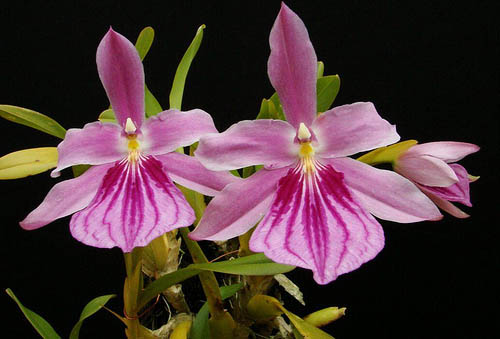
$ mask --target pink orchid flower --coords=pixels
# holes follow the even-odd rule
[[[175,228],[191,225],[195,219],[194,212],[172,180],[178,183],[207,195],[214,195],[230,182],[234,182],[236,178],[228,173],[207,171],[195,158],[174,152],[178,148],[195,143],[202,134],[217,132],[209,114],[199,109],[183,112],[172,110],[164,111],[144,122],[144,69],[134,45],[124,37],[110,29],[98,46],[96,60],[99,75],[117,119],[117,123],[95,122],[87,124],[81,129],[68,129],[65,139],[58,145],[58,167],[51,174],[55,178],[61,170],[77,164],[87,164],[94,165],[80,177],[58,183],[49,192],[43,202],[20,223],[23,228],[29,230],[37,229],[59,218],[75,213],[71,218],[70,227],[72,236],[87,245],[104,248],[119,247],[125,252],[130,252],[133,248],[146,245],[155,238]]]
[[[440,213],[433,203],[408,180],[394,172],[377,169],[346,156],[390,144],[400,140],[395,128],[380,117],[372,103],[358,103],[337,107],[317,116],[316,99],[317,58],[304,24],[299,17],[283,4],[270,34],[271,53],[268,64],[269,77],[279,96],[288,122],[279,120],[240,121],[221,134],[210,134],[202,137],[195,155],[207,168],[220,171],[239,168],[262,163],[264,168],[241,182],[229,184],[210,202],[196,230],[190,234],[192,239],[224,240],[243,234],[261,220],[250,239],[251,251],[262,252],[276,262],[311,269],[317,282],[325,285],[339,275],[353,270],[377,255],[384,245],[384,235],[381,226],[371,214],[381,218],[405,223],[438,218]]]
[[[469,176],[465,168],[458,164],[453,163],[460,160],[466,156],[479,150],[479,146],[473,144],[460,142],[429,142],[431,143],[418,144],[413,146],[398,156],[394,163],[394,170],[412,181],[439,207],[443,210],[458,218],[466,218],[470,216],[462,211],[449,201],[458,202],[471,207],[469,188],[469,182],[476,180],[478,178]]]

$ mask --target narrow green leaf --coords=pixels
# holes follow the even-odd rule
[[[286,120],[282,107],[280,100],[277,93],[275,92],[270,98],[269,100],[273,103],[274,107],[274,113],[272,112],[270,114],[274,116],[273,118],[275,119]]]
[[[210,334],[208,321],[209,317],[209,307],[207,302],[205,302],[198,312],[193,322],[190,334],[190,339],[210,339]],[[231,297],[239,291],[244,285],[240,283],[227,286],[220,287],[221,296],[223,300],[227,299]]]
[[[188,267],[192,268],[217,272],[223,273],[245,275],[271,275],[288,272],[294,269],[294,266],[284,265],[275,263],[264,255],[263,253],[256,254],[232,260],[228,260],[219,262],[202,264],[193,264]]]
[[[148,26],[143,29],[140,33],[136,41],[135,46],[138,53],[142,62],[143,58],[144,59],[148,52],[153,42],[155,33],[153,28]]]
[[[209,306],[207,302],[205,302],[198,312],[193,322],[192,327],[190,333],[190,339],[210,339],[209,321]]]
[[[272,275],[276,274],[289,272],[295,268],[294,266],[285,265],[274,263],[269,263],[247,264],[236,265],[214,266],[213,265],[218,263],[212,264],[193,264],[193,268],[223,273],[229,274],[257,276],[262,275]]]
[[[45,339],[54,339],[61,338],[55,331],[51,325],[47,321],[37,314],[24,306],[14,294],[12,290],[8,288],[6,292],[17,304],[25,316],[38,333]]]
[[[72,330],[69,339],[78,339],[79,335],[80,329],[83,323],[83,321],[98,311],[112,298],[117,295],[104,295],[106,296],[101,296],[94,299],[89,302],[84,308],[80,316],[79,321],[75,325]]]
[[[163,111],[162,107],[161,106],[157,100],[145,84],[145,109],[146,117],[150,117],[155,115]]]
[[[321,61],[318,62],[317,78],[323,77],[324,71],[324,63]]]
[[[99,115],[98,120],[102,122],[111,122],[116,123],[116,118],[114,112],[111,108],[105,110]]]
[[[203,30],[205,29],[205,25],[201,25],[198,29],[194,38],[186,51],[179,64],[173,81],[172,87],[169,98],[170,102],[170,108],[176,109],[180,110],[182,105],[182,101],[186,78],[191,64],[198,50],[202,40],[203,36]]]
[[[338,75],[330,75],[317,79],[317,111],[320,113],[325,111],[329,109],[333,103],[339,91],[340,85],[340,79]]]
[[[256,118],[256,120],[259,119],[271,119],[271,116],[269,108],[269,101],[271,100],[266,99],[262,99],[260,110]]]
[[[160,278],[156,280],[145,288],[140,294],[138,300],[138,304],[137,308],[139,309],[145,306],[150,300],[154,298],[165,290],[171,286],[181,282],[198,274],[203,271],[189,267],[187,267],[165,275]]]
[[[285,265],[274,263],[262,253],[259,253],[232,260],[228,260],[219,262],[202,264],[192,264],[187,267],[171,273],[167,274],[156,280],[144,289],[140,295],[137,308],[139,309],[145,305],[150,300],[171,286],[194,276],[204,271],[209,271],[232,274],[249,275],[271,275],[288,272],[294,269],[294,266]]]
[[[27,149],[10,153],[0,158],[0,178],[1,180],[22,178],[31,175],[39,174],[57,166],[58,155],[56,147],[43,147],[41,148],[37,148]]]
[[[60,124],[51,118],[45,115],[32,110],[20,107],[8,105],[0,105],[0,116],[3,118],[13,122],[27,126],[57,137],[63,139],[65,135],[66,131]]]

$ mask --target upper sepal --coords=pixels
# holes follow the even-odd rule
[[[145,109],[144,108],[144,72],[142,63],[138,53],[134,45],[122,35],[110,28],[100,43],[97,50],[96,59],[99,76],[104,87],[118,122],[124,128],[128,117],[130,118],[139,130],[144,120]]]

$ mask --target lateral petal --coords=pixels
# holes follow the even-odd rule
[[[183,112],[176,110],[167,110],[147,119],[142,128],[143,138],[144,142],[141,147],[142,151],[150,155],[157,155],[171,152],[180,147],[188,146],[198,141],[202,135],[210,133],[218,133],[211,116],[202,110],[198,109],[194,109],[189,111]]]
[[[472,153],[479,151],[480,147],[474,144],[461,142],[444,141],[442,142],[433,142],[418,144],[412,147],[406,151],[406,154],[415,156],[418,155],[426,155],[435,157],[444,161],[448,163],[452,162],[456,162],[460,160],[466,156]]]
[[[351,158],[338,158],[336,159],[321,159],[321,162],[330,164],[338,171],[343,173],[345,182],[366,209],[375,216],[381,219],[404,223],[416,222],[426,220],[435,220],[443,217],[432,201],[415,186],[412,182],[400,175],[392,171],[378,169]]]
[[[400,138],[396,131],[395,126],[380,117],[372,102],[359,102],[355,103],[336,107],[319,115],[314,121],[311,127],[317,139],[318,145],[316,150],[317,155],[324,158],[341,157],[346,156],[384,146],[397,142]]]
[[[268,62],[268,73],[270,80],[278,95],[287,119],[296,129],[302,121],[309,127],[317,113],[316,100],[317,58],[306,28],[303,22],[292,10],[282,3],[281,9],[272,28],[269,40],[271,52]]]
[[[320,284],[326,284],[336,279],[338,275],[349,272],[375,257],[384,245],[384,235],[380,225],[360,204],[344,182],[342,173],[338,172],[330,165],[325,166],[317,163],[316,168],[312,173],[303,171],[302,166],[289,170],[288,174],[279,181],[278,188],[270,210],[255,230],[250,241],[250,250],[257,252],[263,252],[270,258],[279,263],[294,265],[313,270],[315,281]]]
[[[101,41],[97,49],[96,59],[99,76],[109,99],[117,120],[120,125],[125,128],[127,118],[130,118],[139,130],[143,122],[145,113],[144,104],[144,73],[143,66],[137,51],[132,43],[123,36],[110,28]]]
[[[469,187],[470,181],[467,172],[465,168],[458,164],[450,164],[449,166],[452,168],[458,178],[458,182],[450,186],[446,187],[434,187],[422,185],[418,186],[422,188],[427,192],[430,192],[436,196],[449,201],[454,201],[459,202],[467,206],[471,207],[472,205],[470,201],[470,191]]]
[[[282,169],[270,170],[262,169],[251,176],[239,182],[227,185],[219,194],[215,196],[208,205],[196,229],[188,235],[192,240],[225,240],[233,238],[246,232],[256,224],[266,213],[269,207],[277,187],[278,180],[286,174],[288,168],[280,168]]]
[[[214,196],[220,192],[228,184],[244,180],[226,171],[211,171],[205,168],[196,158],[175,152],[171,152],[171,153],[155,156],[162,164],[164,169],[168,174],[172,180],[181,185],[208,196]]]
[[[57,147],[59,157],[58,160],[57,168],[52,171],[51,176],[56,177],[60,175],[60,171],[68,167],[79,164],[99,165],[116,161],[124,158],[127,153],[127,140],[122,134],[122,128],[116,124],[112,123],[93,122],[87,124],[81,129],[69,129],[66,134],[65,138]]]
[[[84,208],[92,201],[103,178],[108,170],[114,164],[105,164],[107,165],[94,166],[89,169],[79,177],[72,179],[63,181],[55,185],[49,192],[41,204],[27,216],[24,220],[20,222],[21,227],[27,230],[33,230],[39,228],[48,224],[55,220],[71,214]]]
[[[73,215],[70,224],[70,229],[74,238],[88,245],[103,248],[119,247],[125,252],[131,252],[135,247],[146,246],[153,239],[176,228],[188,226],[196,219],[193,211],[178,188],[172,182],[163,169],[161,163],[153,157],[142,157],[135,163],[125,159],[114,164],[103,179],[95,197],[87,208]]]
[[[442,160],[432,156],[426,155],[415,155],[405,153],[399,157],[395,163],[394,170],[409,179],[420,184],[428,186],[447,187],[452,185],[458,182],[458,178],[452,168]]]
[[[297,160],[299,145],[294,142],[296,131],[293,126],[284,121],[278,120],[262,119],[264,120],[244,121],[236,123],[223,133],[206,135],[201,138],[199,145],[195,153],[195,157],[199,159],[203,165],[212,170],[229,170],[254,165],[264,165],[268,168],[279,168],[289,166]]]

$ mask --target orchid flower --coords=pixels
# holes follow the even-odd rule
[[[87,124],[81,129],[70,129],[58,147],[59,158],[57,167],[51,174],[55,178],[61,170],[79,164],[94,165],[81,176],[58,183],[49,192],[43,202],[20,223],[23,228],[29,230],[37,229],[59,218],[75,213],[71,218],[70,229],[72,236],[87,245],[104,248],[119,247],[125,252],[130,252],[133,248],[146,245],[155,238],[175,228],[191,225],[195,219],[194,212],[172,180],[187,187],[212,196],[227,184],[237,179],[229,173],[208,171],[193,157],[174,152],[177,148],[190,145],[198,140],[202,134],[217,132],[209,114],[199,109],[182,112],[175,110],[164,111],[145,121],[144,96],[144,70],[139,56],[133,44],[120,34],[110,29],[99,44],[96,59],[99,75],[117,119],[117,123],[95,122]]]
[[[317,116],[316,97],[317,58],[304,24],[299,17],[283,4],[270,34],[271,52],[268,63],[269,77],[280,98],[287,121],[275,120],[241,121],[220,134],[210,134],[202,137],[195,155],[208,169],[222,171],[263,163],[264,168],[241,182],[229,184],[210,202],[196,230],[190,234],[192,239],[224,240],[243,234],[261,220],[250,239],[250,250],[263,253],[276,262],[311,269],[317,282],[325,285],[339,275],[353,270],[377,255],[384,245],[384,232],[372,214],[380,218],[405,223],[437,218],[441,216],[434,204],[408,180],[394,172],[377,169],[346,156],[390,144],[400,140],[395,128],[380,117],[372,103],[363,102],[337,107]]]
[[[479,150],[478,146],[473,144],[460,142],[429,142],[431,143],[417,144],[410,147],[396,158],[394,162],[394,170],[414,182],[438,207],[454,216],[458,218],[466,218],[470,216],[462,211],[449,201],[458,202],[471,207],[469,188],[469,182],[477,180],[478,177],[474,177],[469,175],[463,166],[453,163],[460,160],[466,156]]]

